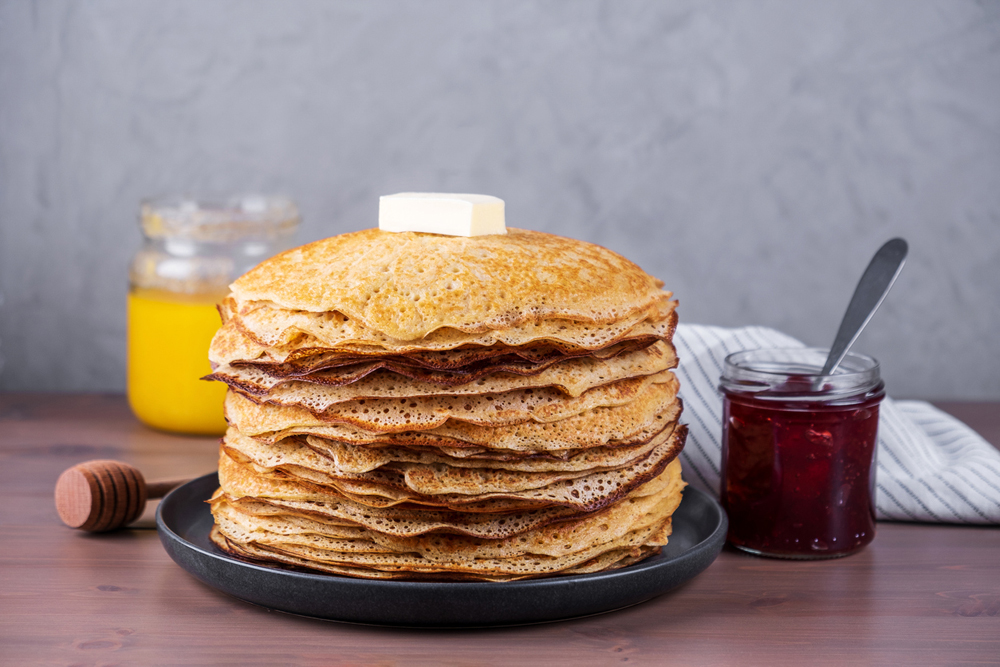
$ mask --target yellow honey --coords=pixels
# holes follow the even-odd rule
[[[152,428],[189,434],[222,435],[227,425],[223,417],[224,383],[199,380],[211,372],[208,356],[209,344],[221,321],[215,305],[226,295],[218,293],[193,295],[154,289],[133,288],[128,296],[128,401],[133,412],[141,421]]]

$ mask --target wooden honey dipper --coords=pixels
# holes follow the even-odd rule
[[[129,464],[112,460],[93,460],[78,464],[64,471],[57,480],[54,493],[56,509],[63,522],[70,527],[92,532],[103,532],[117,529],[135,521],[143,512],[148,499],[161,497],[187,480],[160,481],[147,483],[139,470]]]

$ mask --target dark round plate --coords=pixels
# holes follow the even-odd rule
[[[479,627],[538,623],[591,615],[636,605],[672,589],[696,576],[714,561],[723,545],[727,529],[727,517],[715,498],[689,486],[673,519],[673,534],[661,554],[631,566],[607,572],[509,582],[450,582],[442,583],[368,580],[283,569],[244,562],[227,555],[208,540],[213,521],[207,501],[219,483],[214,472],[176,488],[161,501],[156,516],[159,537],[172,559],[202,582],[234,597],[272,609],[323,619],[369,624],[417,627]]]

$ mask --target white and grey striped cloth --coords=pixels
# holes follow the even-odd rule
[[[876,518],[890,520],[990,524],[1000,523],[1000,452],[963,423],[922,401],[894,401],[886,396],[880,410],[876,481]],[[777,331],[763,327],[727,328],[683,324],[678,326],[673,340],[681,363],[676,372],[681,384],[680,395],[684,403],[682,421],[689,425],[689,435],[682,457],[686,480],[693,485],[717,494],[719,488],[722,422],[722,397],[717,388],[726,356],[733,352],[749,349],[804,346],[801,342]]]

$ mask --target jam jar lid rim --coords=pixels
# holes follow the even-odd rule
[[[826,401],[884,391],[884,385],[880,376],[880,364],[874,357],[854,352],[849,352],[833,375],[822,375],[818,372],[808,372],[809,368],[819,371],[828,353],[825,348],[796,347],[792,348],[762,348],[731,353],[724,359],[724,367],[719,389],[783,400],[814,400],[819,397]],[[743,358],[755,353],[777,355],[788,353],[792,355],[812,355],[819,363],[812,363],[801,360],[763,360],[764,364],[786,364],[789,370],[768,370],[740,364]],[[788,385],[787,380],[795,376],[814,379],[811,385]],[[863,366],[860,370],[849,370],[852,364]],[[828,379],[821,385],[817,382],[821,378]]]

